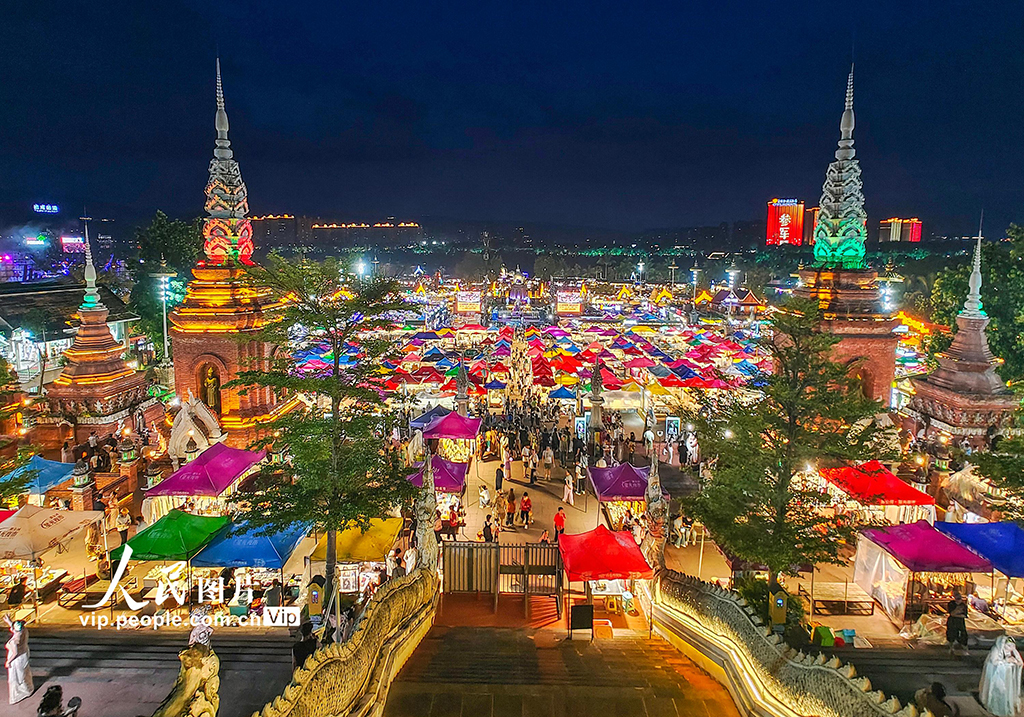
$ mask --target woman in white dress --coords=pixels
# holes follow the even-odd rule
[[[984,664],[979,689],[980,700],[987,710],[998,717],[1016,717],[1020,708],[1022,669],[1024,664],[1013,640],[1005,635],[997,638],[995,644],[989,653]]]
[[[567,471],[565,477],[562,501],[574,507],[573,475]]]
[[[23,622],[19,620],[12,623],[5,614],[4,619],[10,629],[11,636],[6,645],[7,656],[5,664],[8,676],[9,696],[9,703],[13,705],[31,696],[34,692],[34,688],[29,663],[28,635]]]

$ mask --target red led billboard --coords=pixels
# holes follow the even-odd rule
[[[781,199],[775,198],[768,203],[766,246],[774,246],[786,244],[800,246],[803,241],[804,202],[796,199]]]

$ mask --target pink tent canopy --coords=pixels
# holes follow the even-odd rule
[[[218,496],[245,472],[265,458],[266,451],[256,452],[230,448],[222,443],[214,443],[194,460],[173,473],[146,493],[147,497],[154,496],[184,495],[189,496]]]
[[[478,418],[467,418],[453,412],[435,419],[424,428],[423,435],[424,439],[442,438],[472,440],[478,435],[482,421]]]
[[[923,519],[914,523],[864,529],[862,533],[865,537],[883,548],[912,572],[989,572],[993,567],[988,560],[971,551],[935,528]]]
[[[588,468],[589,476],[600,501],[630,501],[643,500],[647,488],[649,467],[636,468],[627,462],[614,467],[604,468]]]
[[[449,461],[438,456],[433,456],[431,461],[434,477],[435,488],[438,492],[451,493],[461,493],[465,484],[468,467],[468,463],[460,463]],[[423,487],[424,462],[419,462],[415,465],[421,469],[407,477],[411,483],[418,487]]]

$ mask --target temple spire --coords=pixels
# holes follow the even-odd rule
[[[985,316],[980,291],[982,285],[981,264],[983,210],[981,218],[974,254],[972,270],[969,281],[969,292],[963,308],[959,315],[971,318],[981,318]]]
[[[80,308],[86,310],[92,310],[105,308],[100,301],[97,285],[97,273],[93,261],[89,236],[89,217],[83,217],[85,229],[84,233],[85,255],[85,274],[86,286],[84,299]]]
[[[838,143],[838,148],[835,154],[836,159],[842,160],[847,159],[853,159],[856,153],[854,149],[853,132],[855,125],[855,116],[853,107],[854,95],[854,68],[852,64],[848,79],[844,111],[841,120],[841,138]]]
[[[216,97],[217,107],[215,123],[217,133],[216,148],[214,152],[215,157],[223,159],[230,159],[233,155],[228,137],[229,123],[225,107],[221,71],[219,56],[216,61]]]

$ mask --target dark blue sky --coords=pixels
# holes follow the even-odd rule
[[[932,2],[647,3],[605,2],[257,2],[167,0],[156,3],[39,2],[8,4],[0,35],[0,202],[110,203],[144,215],[159,207],[176,214],[198,214],[214,136],[214,56],[222,57],[231,135],[255,213],[288,211],[340,218],[438,216],[570,223],[623,229],[700,224],[763,216],[767,198],[796,195],[814,204],[835,146],[854,31],[857,63],[856,139],[872,223],[888,215],[919,215],[929,230],[972,231],[983,205],[993,233],[1024,219],[1024,146],[1024,11],[1018,3]]]

